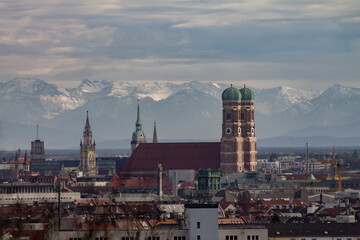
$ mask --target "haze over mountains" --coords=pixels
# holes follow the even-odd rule
[[[184,83],[154,82],[150,83],[99,81],[84,80],[77,88],[62,88],[38,79],[16,79],[0,84],[0,150],[22,148],[29,149],[31,141],[36,138],[36,125],[39,124],[39,139],[46,141],[46,148],[78,148],[88,110],[92,129],[98,148],[128,148],[131,134],[135,127],[137,98],[141,98],[141,118],[148,141],[152,140],[153,123],[156,119],[159,141],[178,140],[189,140],[218,141],[221,137],[221,93],[229,85],[221,83],[203,83],[194,81]],[[255,107],[256,135],[258,139],[258,147],[303,146],[307,140],[313,146],[360,146],[360,89],[335,84],[323,92],[303,90],[283,86],[265,89],[253,89],[255,93]]]

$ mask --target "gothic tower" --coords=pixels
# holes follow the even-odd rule
[[[89,122],[88,112],[87,110],[87,115],[86,122],[83,134],[83,141],[84,142],[80,141],[80,161],[79,170],[82,171],[84,176],[94,176],[97,174],[96,167],[96,148],[95,139],[92,143],[92,131]]]
[[[142,129],[142,123],[140,119],[140,110],[139,101],[138,99],[137,106],[137,115],[136,128],[135,132],[133,132],[132,136],[131,147],[132,153],[140,143],[144,143],[146,142],[146,138],[144,133]]]
[[[242,135],[244,142],[243,146],[245,171],[256,171],[257,164],[257,160],[256,140],[255,133],[254,110],[254,92],[245,85],[240,91],[242,97],[241,104],[241,129]]]
[[[156,121],[154,121],[154,126],[153,139],[153,143],[158,143],[157,134],[156,125]]]
[[[235,88],[231,87],[224,90],[222,94],[223,110],[222,136],[221,140],[220,161],[220,165],[221,171],[223,175],[244,171],[243,139],[242,136],[242,124],[240,120],[241,106],[241,94],[239,90]]]

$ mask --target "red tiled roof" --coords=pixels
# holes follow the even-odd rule
[[[216,169],[220,167],[220,142],[194,142],[192,143],[144,143],[139,145],[121,169],[121,171],[156,171],[158,162],[162,164],[164,170],[175,169],[192,169],[197,170],[201,168],[209,168]]]
[[[190,187],[195,188],[196,187],[195,183],[189,182],[186,182],[182,183],[179,187],[179,189],[181,189],[185,187]]]
[[[225,210],[231,205],[233,204],[229,202],[222,202],[218,205],[220,205],[221,209]]]

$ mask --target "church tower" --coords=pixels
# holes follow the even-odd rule
[[[223,175],[244,171],[244,160],[243,147],[242,128],[242,124],[240,119],[241,107],[241,94],[239,90],[232,87],[225,89],[223,93],[222,93],[223,111],[222,136],[221,140],[220,161],[220,165],[221,171]]]
[[[153,139],[153,143],[158,143],[157,134],[156,125],[156,121],[154,121],[154,126]]]
[[[83,176],[94,176],[97,174],[96,167],[96,148],[95,139],[92,143],[92,131],[89,122],[88,112],[87,110],[87,115],[86,122],[83,134],[83,141],[84,142],[80,141],[80,162],[79,169],[82,173],[83,171]]]
[[[244,162],[246,171],[256,171],[257,167],[257,159],[256,140],[255,133],[254,110],[254,92],[245,85],[240,91],[242,97],[241,104],[241,126],[242,136],[244,140],[243,151],[244,149]]]
[[[142,123],[140,119],[140,110],[139,101],[138,99],[137,106],[137,115],[136,128],[135,132],[133,132],[132,136],[131,147],[132,153],[140,143],[144,143],[146,142],[146,138],[144,133],[142,129]]]

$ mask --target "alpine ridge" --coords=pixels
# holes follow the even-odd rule
[[[0,82],[0,150],[23,148],[28,149],[31,141],[36,137],[36,124],[40,126],[40,138],[45,141],[47,148],[77,148],[79,139],[82,133],[82,122],[87,110],[91,113],[93,133],[100,147],[102,141],[106,142],[114,140],[130,139],[134,126],[136,115],[136,106],[137,98],[141,100],[143,128],[147,136],[152,136],[152,124],[156,119],[159,142],[163,139],[176,139],[211,140],[218,141],[221,136],[221,93],[228,85],[223,82],[211,83],[205,83],[194,81],[182,83],[160,82],[122,82],[102,80],[84,80],[75,88],[62,88],[42,80],[33,78],[17,78],[6,82]],[[357,137],[360,129],[360,89],[335,84],[323,92],[304,90],[283,86],[265,89],[254,89],[255,95],[255,117],[258,139],[278,137],[303,137],[324,136],[342,138]],[[241,84],[233,86],[241,89]]]

